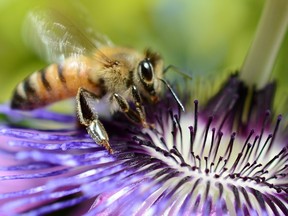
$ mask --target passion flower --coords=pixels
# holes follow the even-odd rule
[[[194,101],[194,108],[186,113],[180,112],[168,93],[163,100],[155,106],[147,106],[148,120],[154,124],[154,129],[145,129],[130,125],[128,121],[115,119],[104,123],[111,136],[111,145],[115,152],[112,156],[103,148],[99,146],[83,131],[67,128],[67,120],[73,125],[72,116],[54,115],[46,111],[30,113],[30,121],[52,120],[59,124],[65,123],[66,127],[61,129],[43,130],[2,125],[1,130],[1,141],[2,159],[9,160],[9,165],[0,167],[2,184],[7,186],[0,196],[2,214],[7,215],[21,213],[29,215],[41,215],[64,209],[87,215],[139,215],[194,214],[259,214],[276,215],[287,214],[287,161],[288,157],[284,134],[279,131],[281,116],[278,117],[275,124],[269,124],[270,114],[268,110],[257,124],[239,124],[236,117],[239,112],[232,112],[239,101],[246,101],[241,96],[235,97],[235,92],[229,92],[227,88],[237,89],[240,85],[235,80],[238,76],[234,76],[223,86],[220,97],[224,98],[221,104],[229,103],[226,107],[212,105],[213,99],[204,109],[199,107],[198,101]],[[2,113],[9,117],[18,115],[18,120],[29,118],[21,113],[10,110],[3,106]],[[237,130],[230,126],[237,122]]]
[[[267,70],[254,69],[253,79],[249,79],[250,59],[255,58],[257,46],[253,46],[241,71],[230,76],[219,91],[206,101],[200,98],[196,100],[189,93],[190,86],[186,86],[185,96],[179,95],[187,111],[183,113],[168,91],[156,105],[146,105],[147,121],[154,127],[146,128],[130,124],[121,114],[103,122],[110,137],[110,144],[115,154],[110,154],[102,147],[95,143],[85,131],[75,127],[75,117],[42,110],[26,113],[10,110],[7,105],[2,105],[0,111],[6,120],[1,123],[0,132],[1,171],[0,178],[1,182],[0,207],[1,215],[43,215],[57,212],[75,215],[288,215],[287,203],[288,183],[287,173],[288,167],[287,132],[281,124],[282,115],[275,116],[272,105],[277,88],[274,82],[268,82]],[[286,21],[287,5],[286,1],[268,1],[263,18],[274,11],[276,5]],[[271,34],[275,33],[273,43],[281,41],[284,37],[279,32],[270,30]],[[260,57],[261,68],[266,61]],[[275,54],[268,57],[274,62]],[[281,27],[287,28],[287,23]],[[265,71],[265,77],[260,75]],[[277,21],[281,21],[278,15]]]

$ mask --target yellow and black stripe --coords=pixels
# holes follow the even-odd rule
[[[76,96],[78,89],[82,87],[97,94],[99,91],[100,86],[98,84],[94,84],[88,76],[87,72],[88,65],[82,62],[69,62],[69,61],[62,64],[53,64],[39,71],[35,72],[29,76],[23,81],[19,83],[14,92],[11,103],[11,108],[15,109],[26,110],[30,110],[44,106],[60,100],[75,96]]]

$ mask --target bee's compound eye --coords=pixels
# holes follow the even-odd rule
[[[139,66],[138,71],[141,79],[147,82],[148,82],[152,81],[153,77],[153,67],[151,63],[148,59],[146,59],[142,61],[139,64]]]

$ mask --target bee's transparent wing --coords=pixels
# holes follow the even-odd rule
[[[113,45],[111,41],[103,35],[94,33],[92,29],[88,26],[83,27],[74,23],[64,15],[55,10],[38,8],[31,11],[26,18],[23,31],[25,40],[30,47],[42,58],[50,63],[57,63],[61,62],[66,58],[74,56],[75,57],[82,55],[89,55],[97,48],[104,45],[109,46]]]

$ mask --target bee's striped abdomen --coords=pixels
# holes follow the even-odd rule
[[[35,72],[26,78],[25,80],[18,84],[14,92],[11,103],[11,108],[16,109],[26,110],[30,110],[44,106],[60,100],[75,96],[76,96],[78,89],[81,87],[93,92],[99,92],[99,88],[100,86],[92,82],[91,81],[88,76],[88,71],[89,69],[85,62],[67,60],[60,64],[53,64],[44,69]]]

